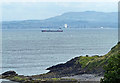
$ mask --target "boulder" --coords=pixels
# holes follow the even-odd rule
[[[8,71],[1,74],[4,76],[12,76],[19,75],[14,71]]]

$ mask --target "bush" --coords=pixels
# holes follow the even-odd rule
[[[120,55],[118,52],[118,55],[112,56],[109,60],[107,65],[105,67],[104,65],[105,72],[104,77],[105,78],[101,79],[101,83],[119,83],[120,81]]]

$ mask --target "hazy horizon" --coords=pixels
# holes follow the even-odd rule
[[[117,12],[118,8],[117,10],[117,3],[113,2],[58,2],[60,3],[56,2],[37,2],[39,3],[29,2],[25,3],[21,2],[17,3],[16,2],[12,2],[10,3],[6,3],[2,4],[2,21],[14,21],[31,20],[42,20],[50,18],[56,16],[64,14],[62,13],[71,12],[83,12],[88,11],[105,12]]]
[[[50,17],[43,19],[28,19],[16,20],[2,20],[2,22],[6,22],[13,21],[28,21],[26,20],[30,21],[34,20],[32,21],[37,20],[44,20],[54,17],[57,17],[55,16],[51,16],[53,17]],[[85,12],[99,12],[101,11],[82,11]],[[102,13],[116,13],[118,12],[100,12]],[[66,13],[72,13],[70,12],[65,12],[61,14],[61,15]],[[56,15],[59,16],[60,16],[60,15]],[[76,13],[78,13],[77,11]]]

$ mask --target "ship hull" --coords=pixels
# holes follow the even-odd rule
[[[63,30],[41,30],[41,32],[63,32]]]

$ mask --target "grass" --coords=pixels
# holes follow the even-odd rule
[[[94,68],[100,67],[105,65],[111,56],[117,55],[118,53],[119,51],[120,53],[120,41],[118,44],[111,49],[112,50],[105,55],[103,56],[89,56],[91,57],[87,56],[88,57],[84,56],[80,56],[78,59],[78,61],[77,59],[75,63],[77,64],[80,64],[82,68],[88,67],[87,68],[88,70],[92,70]]]
[[[84,56],[80,56],[76,62],[76,64],[81,64],[81,67],[84,68],[90,63],[94,61],[99,59],[99,56],[92,56],[88,57]]]
[[[27,77],[20,77],[19,75],[17,76],[11,76],[13,77],[9,76],[5,78],[8,79],[12,81],[20,82],[25,83],[35,83],[48,82],[53,82],[51,83],[56,82],[64,81],[69,82],[77,82],[77,80],[72,78],[39,78],[32,80],[31,80]]]
[[[87,56],[89,55],[85,56],[81,56],[76,58],[75,61],[74,61],[70,64],[74,64],[74,65],[72,68],[71,66],[67,68],[62,69],[62,72],[63,74],[67,72],[65,71],[69,71],[73,69],[74,70],[78,70],[75,68],[79,68],[80,65],[82,70],[83,69],[86,68],[88,72],[90,69],[90,71],[93,70],[102,72],[100,71],[102,70],[100,70],[103,66],[107,64],[107,63],[110,58],[110,57],[114,56],[118,54],[120,54],[120,43],[119,43],[110,50],[112,51],[109,51],[106,55],[102,56],[97,56],[99,55],[93,56]],[[24,83],[40,83],[46,81],[52,81],[52,83],[61,81],[63,81],[61,82],[66,81],[65,83],[69,82],[70,83],[74,83],[78,80],[72,79],[67,79],[56,77],[57,76],[62,73],[60,72],[53,72],[44,74],[39,75],[35,75],[31,77],[35,79],[34,80],[30,80],[29,77],[21,76],[11,76],[13,77],[9,76],[5,78],[11,80],[12,80],[20,82],[22,81],[23,82],[24,80]],[[68,73],[69,74],[72,72]],[[45,76],[47,77],[44,77]]]

